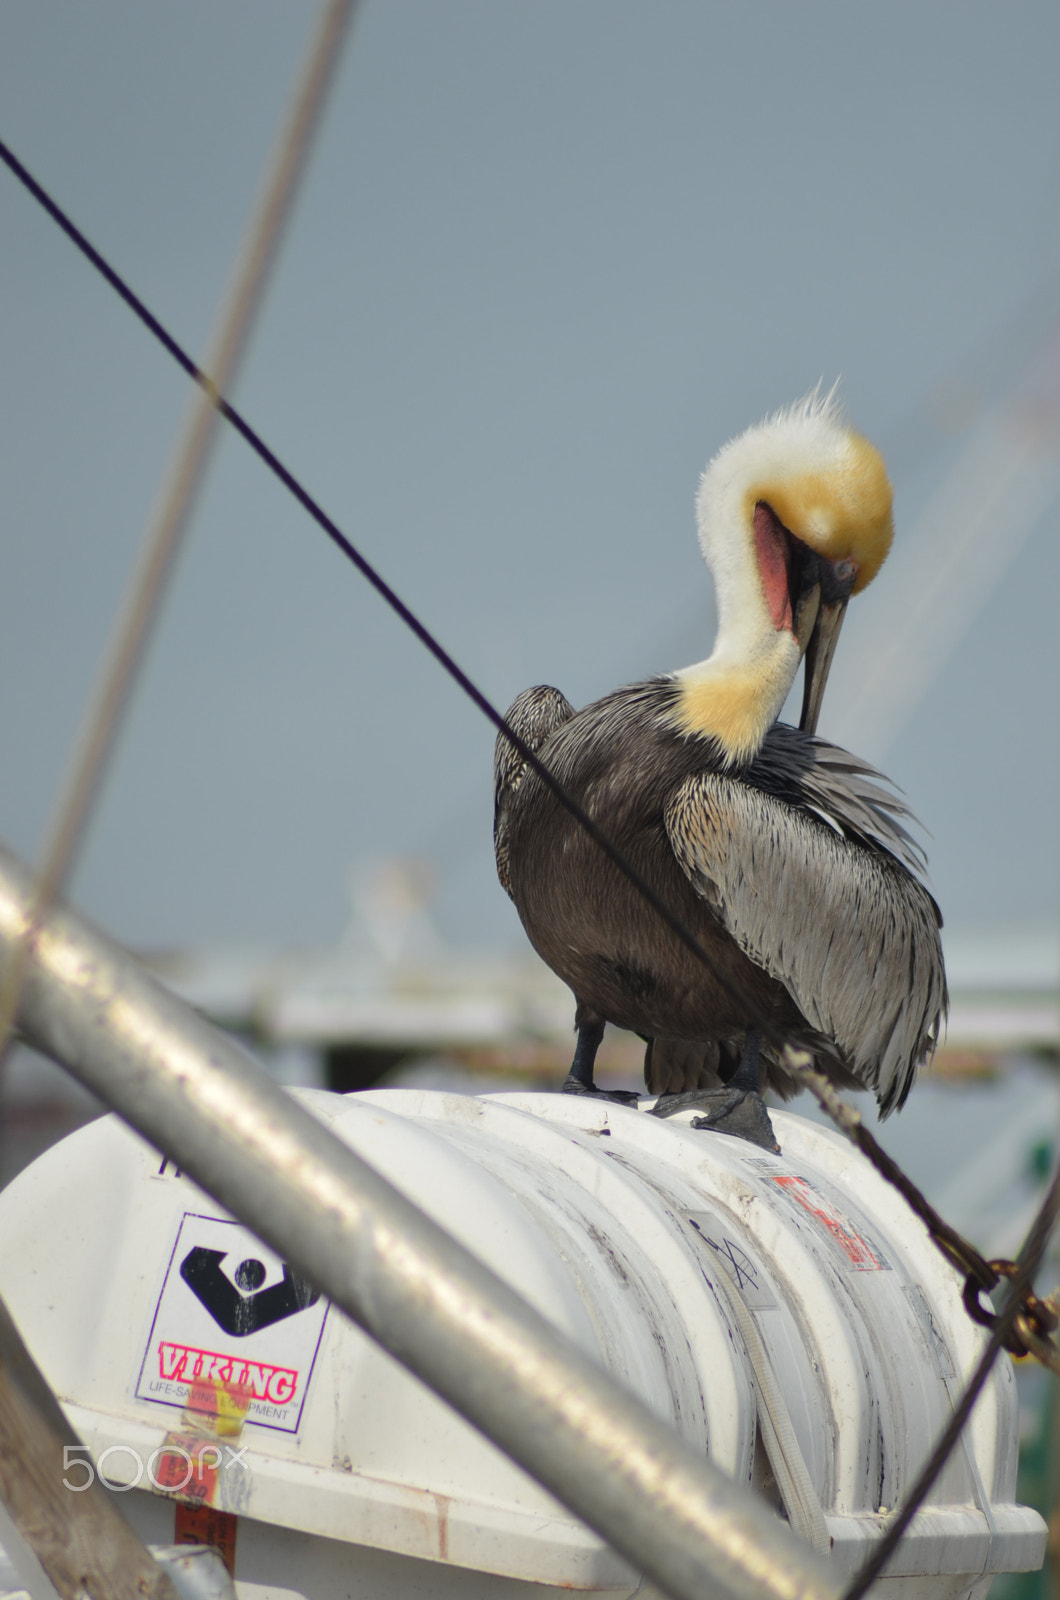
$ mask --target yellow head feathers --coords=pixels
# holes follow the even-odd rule
[[[703,476],[697,503],[701,542],[707,563],[717,574],[719,558],[725,560],[714,534],[729,542],[734,514],[749,528],[755,502],[765,501],[792,535],[831,561],[853,560],[859,568],[853,592],[861,592],[875,577],[888,552],[893,534],[892,491],[881,455],[869,441],[846,424],[833,391],[823,397],[816,389],[809,396],[744,432],[721,449]]]
[[[745,514],[751,518],[756,502],[766,501],[791,534],[831,561],[852,559],[858,569],[852,592],[861,592],[876,576],[890,548],[893,536],[892,491],[882,456],[866,437],[845,429],[835,441],[836,451],[818,466],[809,465],[784,478],[766,474],[744,493]]]

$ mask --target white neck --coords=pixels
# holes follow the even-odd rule
[[[731,445],[704,475],[697,504],[701,547],[715,582],[718,612],[718,630],[711,656],[674,674],[682,688],[679,718],[684,731],[714,738],[735,763],[752,759],[785,703],[801,662],[801,650],[789,629],[777,627],[770,613],[757,564],[753,526],[755,491],[747,463]],[[761,469],[760,454],[753,464]]]
[[[794,636],[781,579],[755,527],[755,507],[761,501],[793,536],[830,561],[852,560],[858,588],[871,581],[888,551],[893,530],[890,487],[879,452],[841,420],[833,394],[814,393],[725,444],[703,475],[696,505],[701,550],[716,584],[719,624],[713,651],[707,659],[675,675],[681,690],[674,718],[685,733],[713,737],[733,762],[752,758],[784,704],[799,667],[802,651]]]

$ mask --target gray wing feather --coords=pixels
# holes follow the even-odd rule
[[[831,760],[832,777],[819,773],[806,798],[836,820],[829,822],[733,777],[701,773],[684,780],[666,808],[666,828],[679,863],[747,955],[785,987],[812,1028],[834,1045],[844,1064],[875,1091],[883,1115],[904,1102],[918,1066],[934,1048],[947,1002],[937,907],[925,888],[891,851],[879,847],[879,835],[905,834],[895,823],[882,828],[874,786],[863,783],[864,764],[850,766],[858,787],[837,795],[840,762]],[[872,839],[877,847],[847,837],[850,830]]]
[[[807,798],[827,809],[854,835],[879,846],[893,855],[915,874],[924,868],[927,860],[920,845],[897,819],[911,816],[910,809],[900,797],[880,784],[887,781],[873,767],[837,747],[816,738],[813,743],[815,764],[802,780]]]
[[[845,750],[819,738],[808,738],[799,730],[777,723],[769,732],[761,755],[748,774],[753,784],[761,774],[760,786],[769,789],[772,783],[790,784],[801,800],[841,833],[885,850],[901,861],[915,876],[922,872],[926,864],[923,850],[898,819],[912,817],[911,809],[876,768]]]

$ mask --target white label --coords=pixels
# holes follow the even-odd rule
[[[222,1219],[186,1212],[182,1217],[150,1331],[135,1391],[138,1398],[175,1408],[209,1412],[220,1402],[245,1413],[245,1422],[290,1433],[297,1433],[329,1303],[241,1225]]]
[[[729,1232],[713,1212],[699,1211],[688,1215],[690,1221],[744,1300],[750,1306],[759,1309],[775,1306],[776,1302],[767,1277],[758,1263],[746,1250],[743,1243]]]

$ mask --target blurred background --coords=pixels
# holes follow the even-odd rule
[[[1054,93],[1060,17],[1054,5],[671,4],[367,2],[357,21],[237,398],[247,415],[499,706],[532,681],[556,682],[576,705],[633,678],[707,655],[714,616],[691,513],[698,473],[724,439],[818,383],[838,380],[851,417],[885,452],[896,488],[897,540],[891,568],[851,614],[821,727],[887,768],[929,831],[933,883],[951,929],[1056,926],[1058,882],[1055,608],[1060,562],[1051,500],[1031,528],[1012,529],[1005,496],[979,546],[949,527],[946,577],[911,643],[961,617],[963,629],[882,740],[869,717],[850,727],[843,700],[861,634],[901,627],[924,579],[922,512],[955,465],[978,466],[977,430],[1023,381],[1055,461],[1056,322],[1060,303],[1060,127]],[[83,909],[138,948],[217,942],[293,944],[335,940],[349,920],[351,874],[396,855],[421,858],[434,876],[436,926],[462,945],[518,949],[523,936],[491,864],[491,729],[234,436],[223,441],[74,890]],[[3,172],[0,719],[0,836],[26,857],[34,852],[188,394],[186,380],[11,177]],[[1,134],[193,353],[203,349],[315,11],[298,0],[183,0],[179,7],[6,0],[0,20]],[[993,583],[970,613],[964,595],[987,561]]]
[[[254,345],[234,396],[250,420],[500,708],[530,682],[554,682],[578,705],[623,682],[702,659],[711,648],[714,604],[695,540],[692,505],[699,472],[723,440],[824,380],[886,455],[896,490],[897,542],[880,580],[849,614],[820,729],[886,769],[924,824],[955,996],[947,1051],[885,1141],[984,1248],[1015,1248],[1053,1154],[1060,957],[1056,610],[1060,579],[1060,132],[1055,89],[1060,13],[1053,3],[746,4],[367,0],[354,27]],[[283,1080],[358,1088],[387,1075],[468,1087],[556,1081],[570,1052],[570,997],[535,961],[493,872],[490,727],[235,437],[223,438],[71,891],[77,905],[209,1011],[253,1040]],[[185,379],[5,170],[0,172],[3,295],[0,299],[0,840],[33,860],[189,394]],[[7,0],[0,12],[0,134],[184,344],[202,352],[316,9],[302,0],[182,0],[180,6]],[[4,1175],[93,1109],[53,1068],[22,1052],[0,1084]],[[605,1066],[613,1081],[636,1082],[639,1047],[616,1037]]]

